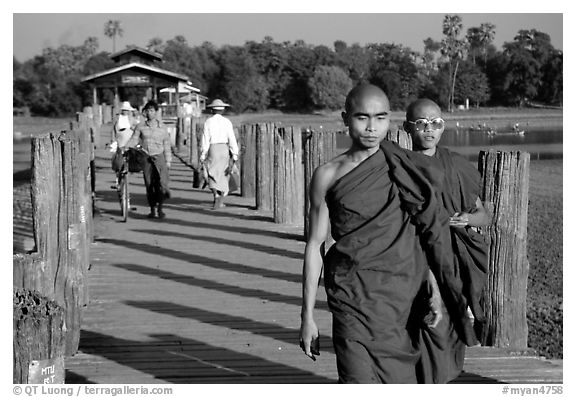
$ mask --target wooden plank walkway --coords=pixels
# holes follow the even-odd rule
[[[121,223],[116,192],[110,188],[113,179],[108,152],[100,149],[97,153],[97,209],[95,240],[91,249],[91,266],[88,277],[90,304],[85,308],[79,353],[66,359],[66,383],[142,384],[163,383],[335,383],[337,376],[330,336],[331,322],[324,291],[321,287],[315,316],[321,333],[321,356],[314,362],[305,357],[298,346],[299,315],[301,290],[300,279],[304,247],[301,227],[274,224],[270,213],[253,210],[254,201],[233,195],[229,199],[227,207],[219,211],[210,210],[211,196],[210,192],[191,188],[191,169],[176,157],[171,170],[172,199],[166,203],[166,220],[148,219],[142,174],[131,176],[132,202],[137,208],[127,223]],[[562,364],[542,359],[533,354],[517,354],[499,349],[468,348],[464,372],[454,383],[562,383]]]

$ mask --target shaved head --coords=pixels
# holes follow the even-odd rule
[[[417,119],[423,117],[422,115],[431,111],[437,114],[438,118],[441,114],[441,110],[439,106],[433,101],[429,99],[425,98],[421,98],[414,101],[408,106],[406,113],[406,120],[412,120]]]
[[[370,84],[360,84],[353,88],[348,94],[346,98],[345,107],[345,112],[349,114],[354,107],[361,101],[366,99],[370,97],[375,98],[379,98],[385,102],[386,110],[389,111],[389,100],[387,96],[382,89],[374,85]]]

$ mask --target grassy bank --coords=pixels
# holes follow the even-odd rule
[[[529,346],[535,349],[541,354],[550,358],[563,358],[563,206],[563,178],[563,161],[559,160],[531,161],[530,169],[529,205],[528,212],[528,258],[530,267],[529,274],[527,309],[528,327],[529,331],[528,340]]]

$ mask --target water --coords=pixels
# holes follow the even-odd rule
[[[563,142],[563,132],[562,128],[554,130],[544,128],[539,130],[534,129],[526,132],[522,135],[511,132],[497,133],[493,135],[484,132],[463,130],[448,130],[444,132],[442,139],[442,143],[447,146],[481,146],[504,145],[548,144]]]
[[[518,134],[511,131],[492,134],[480,131],[460,130],[448,130],[444,132],[441,141],[441,145],[445,146],[471,159],[476,159],[479,152],[492,149],[506,151],[524,151],[530,153],[533,160],[544,159],[557,159],[563,157],[563,128],[544,128],[526,130],[524,134]]]
[[[531,160],[546,159],[558,159],[563,158],[563,128],[533,128],[527,131],[522,135],[511,132],[501,132],[493,135],[480,131],[446,129],[440,142],[441,145],[461,154],[471,160],[477,160],[479,151],[486,151],[491,149],[505,151],[525,151],[531,153]],[[349,145],[350,141],[348,136],[342,134],[337,137],[337,145],[338,149],[346,149]]]

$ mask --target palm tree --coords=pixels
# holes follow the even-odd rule
[[[451,84],[449,98],[449,111],[453,111],[454,103],[454,93],[456,77],[460,59],[463,59],[467,50],[467,44],[465,40],[458,39],[463,26],[461,17],[457,15],[446,15],[443,22],[443,34],[447,37],[442,42],[441,53],[448,59],[449,65],[449,73]]]
[[[116,20],[110,20],[105,24],[104,33],[105,35],[113,40],[113,52],[116,52],[116,36],[122,37],[123,34],[123,30],[120,25],[120,21]]]
[[[495,35],[495,25],[491,23],[482,23],[480,27],[480,33],[479,38],[482,45],[484,58],[484,67],[486,67],[487,59],[487,52],[488,54],[487,47],[493,42]]]

